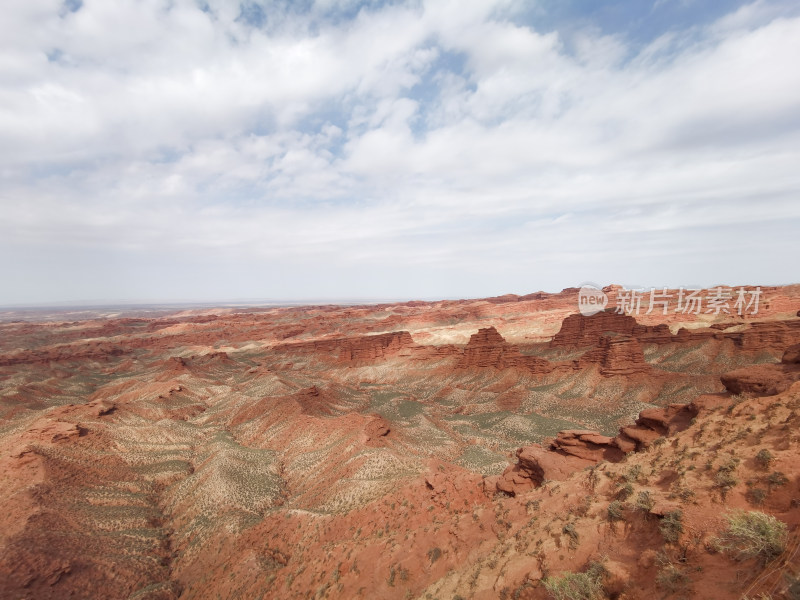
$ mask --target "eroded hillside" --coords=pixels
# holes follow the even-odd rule
[[[0,592],[3,598],[498,598],[551,598],[563,572],[576,573],[608,598],[650,598],[654,593],[697,598],[735,598],[762,593],[792,597],[800,489],[796,432],[800,371],[792,346],[800,343],[800,294],[795,288],[767,288],[759,315],[617,314],[611,310],[587,317],[576,313],[575,290],[469,301],[343,307],[330,306],[189,312],[153,317],[117,317],[68,322],[55,319],[0,323],[0,498],[6,510],[0,518]],[[737,508],[774,515],[789,528],[782,551],[737,561],[722,541],[727,511]]]

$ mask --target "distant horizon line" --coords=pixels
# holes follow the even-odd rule
[[[325,304],[361,304],[395,302],[451,300],[464,299],[455,297],[408,297],[404,298],[394,297],[359,297],[288,299],[246,299],[201,301],[197,300],[111,300],[107,301],[99,300],[43,302],[31,302],[11,304],[0,304],[0,311],[17,310],[60,309],[134,308],[139,307],[221,307],[294,306]]]
[[[507,296],[523,296],[538,293],[557,294],[572,288],[579,289],[583,283],[553,291],[540,290],[522,293],[508,292],[501,294],[466,296],[365,297],[320,297],[279,299],[275,298],[252,298],[205,300],[84,300],[44,302],[31,302],[0,304],[0,311],[52,310],[56,309],[71,310],[80,310],[126,308],[174,308],[183,307],[206,308],[227,308],[271,306],[279,307],[284,306],[371,304],[396,303],[417,301],[424,302],[463,300],[474,300]],[[691,289],[711,289],[718,286],[736,288],[740,285],[715,284],[701,287],[691,286]],[[796,282],[774,284],[765,283],[758,286],[771,287],[787,287],[799,284]],[[627,286],[611,283],[600,287],[618,286],[625,288]],[[679,289],[680,286],[667,286],[667,289]],[[753,284],[741,284],[745,287],[753,287]],[[661,289],[661,285],[654,289]]]

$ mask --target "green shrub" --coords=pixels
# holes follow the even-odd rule
[[[723,499],[728,495],[726,494],[740,482],[731,471],[724,469],[720,469],[716,475],[715,480],[715,486],[719,489]]]
[[[766,471],[772,463],[774,458],[771,452],[767,449],[762,449],[756,454],[755,459],[756,464]]]
[[[653,508],[655,502],[652,496],[649,491],[641,491],[638,495],[635,505],[636,509],[641,511],[647,513]]]
[[[724,463],[719,467],[719,472],[732,472],[736,470],[740,461],[737,457],[731,457]]]
[[[619,490],[616,495],[616,499],[623,501],[627,500],[633,493],[634,489],[631,483],[625,483]]]
[[[575,573],[567,572],[558,577],[549,577],[544,580],[545,588],[554,600],[599,600],[602,596],[601,577],[592,572],[580,573]]]
[[[683,526],[682,519],[683,515],[681,510],[676,510],[668,513],[664,516],[659,525],[659,529],[666,542],[672,543],[677,542],[683,530]]]
[[[577,548],[579,543],[579,535],[575,527],[574,523],[566,523],[562,529],[563,533],[569,536],[569,548],[573,549]]]
[[[746,497],[749,503],[755,506],[759,506],[763,504],[763,503],[766,498],[767,494],[766,490],[759,488],[753,488],[747,491]]]
[[[687,587],[690,582],[690,578],[673,564],[668,564],[659,570],[656,576],[656,586],[670,593],[674,593]]]
[[[759,511],[746,511],[737,510],[726,516],[728,527],[717,541],[717,547],[733,555],[740,560],[757,557],[764,563],[783,553],[787,538],[787,525],[772,516]]]
[[[609,521],[617,521],[624,520],[624,506],[622,502],[615,500],[609,504],[607,511]]]
[[[442,553],[441,549],[439,547],[435,547],[428,550],[427,555],[432,565],[435,562],[441,557]]]
[[[623,479],[628,482],[638,482],[642,474],[642,465],[634,465],[629,467],[623,476]]]
[[[788,483],[788,479],[783,472],[776,471],[767,476],[767,482],[770,488],[776,487],[780,487]]]

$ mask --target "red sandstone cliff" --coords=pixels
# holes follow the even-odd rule
[[[521,354],[518,347],[508,343],[494,327],[481,329],[471,337],[458,364],[458,368],[494,368],[498,369],[513,368],[524,369],[534,373],[550,373],[554,367],[549,361],[535,356],[526,356]]]
[[[290,344],[282,344],[275,346],[275,350],[328,356],[342,362],[375,360],[398,354],[405,350],[414,348],[415,344],[409,332],[404,331],[390,333],[341,338],[319,340]]]

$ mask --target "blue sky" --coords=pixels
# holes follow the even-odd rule
[[[790,259],[800,251],[800,69],[800,10],[795,2],[669,0],[608,2],[483,0],[477,1],[361,2],[338,0],[291,2],[196,0],[31,0],[7,6],[0,28],[0,210],[0,304],[79,302],[481,297],[511,292],[554,291],[588,281],[653,286],[792,283],[798,279]]]

